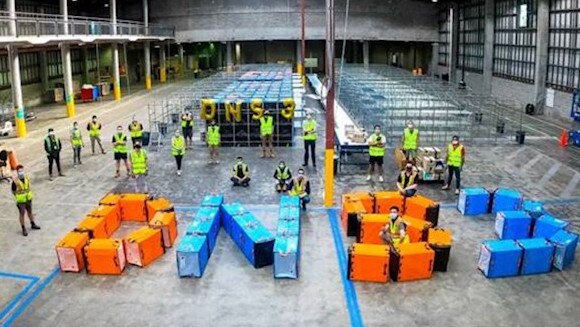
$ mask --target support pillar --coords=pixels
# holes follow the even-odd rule
[[[223,48],[222,43],[217,43],[218,45],[218,49],[217,56],[218,54],[217,62],[218,60],[217,66],[219,67],[217,67],[220,71],[223,67]]]
[[[364,68],[367,69],[369,68],[370,49],[369,48],[369,41],[365,40],[363,42],[363,60]]]
[[[72,68],[70,50],[70,46],[65,43],[60,43],[62,61],[63,71],[64,88],[66,108],[67,112],[67,116],[71,118],[75,116],[76,112],[74,98],[74,93],[72,75]],[[63,17],[64,24],[63,25],[63,34],[67,35],[69,34],[68,17],[68,7],[67,0],[60,0],[60,10]]]
[[[353,47],[353,62],[354,64],[358,64],[359,62],[359,43],[357,40],[353,40],[352,42],[351,40]]]
[[[232,41],[228,41],[227,43],[226,41],[226,56],[227,72],[229,73],[233,72],[233,51],[232,47],[233,45]]]
[[[546,85],[548,65],[549,24],[549,0],[538,0],[537,19],[536,49],[535,68],[535,100],[536,112],[539,114],[543,114],[544,110],[546,93]]]
[[[16,124],[17,136],[21,138],[25,137],[27,133],[25,121],[25,115],[23,101],[21,81],[19,59],[18,49],[12,46],[8,47],[9,52],[10,64],[11,76],[12,80],[11,82],[12,86],[13,104],[15,112],[15,118]]]
[[[301,77],[302,84],[305,85],[305,74],[304,59],[302,55],[303,55],[302,42],[301,40],[298,40],[296,44],[296,71]]]
[[[119,100],[122,98],[120,82],[120,66],[118,44],[113,42],[112,46],[113,58],[113,95],[115,100]],[[113,35],[117,35],[117,23],[116,4],[116,0],[110,0],[109,2],[111,20],[113,29]]]
[[[457,70],[459,50],[459,7],[456,1],[450,5],[450,15],[451,24],[450,33],[450,41],[449,80],[453,84],[457,84]]]
[[[439,43],[435,42],[433,44],[432,42],[432,47],[431,66],[429,70],[429,74],[432,78],[438,75],[439,58]]]
[[[240,65],[242,65],[242,53],[241,42],[240,44],[239,42],[235,44],[235,64],[239,66]]]
[[[147,90],[151,90],[152,86],[151,73],[151,60],[150,45],[150,41],[145,41],[144,46],[144,64],[145,88]]]
[[[492,96],[493,67],[494,45],[494,0],[485,0],[485,19],[484,42],[483,76],[483,87],[482,91],[484,95]]]
[[[184,54],[184,49],[182,44],[180,43],[178,46],[178,51],[181,68],[181,71],[182,73],[185,69]]]
[[[163,44],[162,43],[159,49],[159,57],[160,77],[160,81],[161,83],[165,83],[167,78],[166,73],[166,62],[165,45]]]

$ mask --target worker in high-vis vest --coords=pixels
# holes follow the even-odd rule
[[[234,165],[232,169],[232,175],[231,180],[234,186],[239,186],[248,187],[251,180],[249,166],[246,164],[241,156],[238,156]]]
[[[317,125],[316,121],[313,117],[312,112],[308,112],[306,118],[303,123],[303,131],[304,149],[305,147],[303,166],[304,167],[308,166],[309,156],[309,148],[310,150],[310,154],[312,161],[313,167],[316,167],[315,147],[317,138]]]
[[[185,154],[186,150],[186,143],[185,139],[181,134],[179,130],[176,130],[175,134],[172,138],[171,143],[171,152],[174,157],[175,157],[177,166],[177,176],[181,176],[182,159]]]
[[[79,127],[77,122],[73,122],[73,127],[70,134],[70,139],[71,145],[73,149],[73,165],[76,169],[77,165],[82,165],[81,158],[81,149],[85,146],[84,143],[81,131]]]
[[[260,133],[262,145],[262,151],[261,158],[267,157],[274,158],[273,140],[274,122],[273,118],[268,109],[266,109],[263,115],[260,119]]]
[[[456,179],[456,188],[455,193],[457,196],[460,192],[461,182],[461,172],[463,168],[465,161],[465,148],[459,141],[459,136],[456,135],[452,137],[452,142],[448,145],[447,150],[446,161],[448,168],[448,177],[446,183],[442,188],[444,190],[448,190],[452,181],[453,175],[455,175]]]
[[[103,148],[101,141],[101,133],[102,127],[101,123],[98,122],[97,117],[96,115],[92,116],[92,120],[87,124],[87,128],[86,128],[89,134],[91,145],[92,154],[95,155],[95,143],[98,143],[99,146],[102,154],[106,154],[106,153]]]
[[[385,151],[386,137],[381,133],[381,129],[380,125],[375,125],[374,129],[374,133],[370,136],[368,141],[369,149],[369,165],[368,172],[367,181],[371,181],[375,166],[378,168],[376,170],[379,176],[379,182],[384,182],[383,173],[383,167]]]
[[[218,150],[221,142],[221,138],[220,129],[216,124],[215,120],[212,120],[210,124],[207,129],[206,140],[208,147],[210,151],[210,158],[209,163],[219,164],[218,156],[219,154]]]
[[[64,176],[61,169],[60,160],[60,153],[62,149],[62,143],[60,139],[56,136],[53,128],[49,128],[47,137],[44,140],[44,147],[49,163],[48,169],[49,173],[49,180],[52,181],[53,179],[53,164],[56,164],[57,170],[59,176]]]
[[[31,225],[31,229],[38,230],[41,228],[35,223],[32,208],[32,203],[33,195],[30,184],[30,179],[26,176],[23,165],[17,165],[17,176],[12,178],[12,182],[11,189],[16,201],[16,204],[19,211],[19,219],[21,226],[23,236],[27,236],[28,234],[25,224],[24,218],[27,213]]]
[[[116,171],[115,178],[120,177],[120,161],[123,160],[126,168],[127,177],[131,176],[130,175],[130,169],[128,161],[128,157],[127,136],[123,133],[123,129],[122,125],[117,127],[117,132],[113,135],[112,140],[113,145],[114,159],[116,162]]]
[[[192,148],[193,144],[193,132],[194,122],[192,113],[189,111],[185,111],[181,116],[181,124],[183,136],[186,142],[186,147],[188,148]]]
[[[291,180],[289,186],[289,190],[290,190],[288,194],[291,196],[298,196],[300,199],[302,209],[306,211],[306,205],[311,201],[310,197],[311,191],[310,182],[308,178],[304,174],[304,168],[299,168],[297,172],[298,176]]]
[[[387,245],[395,245],[409,243],[410,241],[409,237],[406,232],[406,226],[403,220],[400,215],[398,206],[394,206],[390,208],[389,218],[390,219],[387,224],[383,227],[379,233],[379,235]]]
[[[415,195],[417,191],[418,174],[414,168],[411,161],[407,161],[405,168],[400,174],[397,181],[397,187],[401,195],[405,197],[411,197]]]
[[[148,159],[146,151],[142,147],[140,143],[135,143],[134,148],[130,155],[131,170],[133,177],[145,176],[148,172]]]
[[[134,121],[128,126],[128,130],[129,130],[133,146],[137,143],[138,143],[142,144],[143,132],[143,125],[136,120],[132,120]]]
[[[286,165],[284,161],[280,161],[279,164],[276,169],[273,176],[276,180],[277,181],[276,186],[276,190],[278,193],[285,192],[288,190],[288,183],[291,179],[292,178],[292,174],[290,168]]]
[[[409,121],[406,128],[404,129],[402,141],[402,147],[405,154],[407,161],[412,160],[413,162],[416,158],[419,139],[419,131],[414,126],[413,122]]]

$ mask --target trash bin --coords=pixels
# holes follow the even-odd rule
[[[178,113],[172,113],[171,116],[171,120],[172,124],[177,124],[179,122],[179,118],[180,118]]]
[[[505,131],[505,122],[501,122],[501,121],[497,123],[496,128],[496,132],[500,134],[503,134]]]
[[[162,135],[166,135],[168,131],[168,124],[163,122],[158,122],[158,129],[160,134]]]
[[[522,144],[524,144],[526,131],[516,131],[516,142],[521,145]]]
[[[142,146],[148,146],[150,142],[150,135],[151,135],[149,131],[144,131],[142,137]]]
[[[480,124],[482,123],[483,113],[477,112],[474,115],[475,122],[476,122]]]

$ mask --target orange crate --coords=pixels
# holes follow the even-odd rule
[[[113,239],[92,239],[84,249],[84,252],[87,264],[87,273],[92,274],[121,275],[126,265],[126,260],[122,241]]]
[[[376,209],[376,213],[384,214],[388,214],[390,212],[390,208],[394,206],[398,207],[400,212],[404,212],[403,201],[403,197],[397,192],[393,192],[389,191],[387,192],[377,192],[375,195]]]
[[[75,231],[80,232],[84,232],[88,233],[91,239],[105,239],[110,237],[106,230],[106,220],[101,217],[96,217],[88,216],[80,222],[75,229]]]
[[[369,192],[353,192],[355,193],[350,193],[342,195],[342,199],[343,207],[345,202],[348,202],[356,200],[360,200],[363,204],[367,213],[374,213],[375,211],[375,197],[373,193]]]
[[[84,246],[88,243],[89,239],[88,233],[78,232],[73,231],[66,234],[56,245],[56,251],[61,271],[66,272],[79,272],[83,270],[85,266],[83,251]]]
[[[423,220],[411,217],[405,215],[403,217],[403,221],[406,225],[406,229],[411,243],[416,242],[425,242],[427,241],[429,229],[432,228],[432,224],[430,222]]]
[[[122,197],[122,195],[118,194],[110,193],[106,195],[100,200],[99,205],[117,205]]]
[[[401,244],[391,247],[390,260],[390,278],[395,281],[410,281],[415,280],[428,279],[432,276],[435,253],[426,242],[420,242],[418,243],[413,243]]]
[[[161,230],[157,229],[153,229],[147,226],[145,226],[128,235],[123,240],[127,261],[128,263],[142,267],[146,266],[163,255],[165,251],[162,238]]]
[[[157,198],[155,199],[147,200],[146,202],[147,214],[148,221],[150,221],[155,215],[158,211],[164,212],[167,211],[172,211],[173,209],[173,205],[171,202],[164,198]]]
[[[161,230],[164,246],[166,248],[171,248],[176,238],[178,233],[176,216],[174,210],[169,212],[157,212],[153,218],[149,223],[149,227]]]
[[[448,262],[450,257],[450,253],[452,242],[452,234],[450,229],[430,228],[428,234],[428,239],[427,241],[429,245],[435,252],[434,271],[439,271],[443,272],[447,271]]]
[[[411,217],[429,221],[434,225],[432,226],[437,226],[438,222],[439,212],[439,204],[431,199],[418,195],[414,196],[406,199],[405,208],[404,214]]]
[[[124,221],[132,221],[147,222],[146,206],[147,194],[124,194],[119,202],[121,213],[121,219]]]
[[[358,236],[360,231],[360,226],[359,215],[362,214],[367,213],[362,202],[360,200],[357,200],[344,203],[342,211],[341,220],[343,228],[347,236]]]
[[[385,214],[362,214],[361,217],[361,226],[359,235],[357,239],[357,243],[372,244],[378,244],[383,245],[384,243],[383,239],[380,236],[380,232],[385,225],[390,221],[389,216]]]
[[[349,280],[361,281],[378,282],[385,283],[389,281],[389,247],[386,245],[364,244],[356,243],[349,249],[348,276]]]
[[[89,216],[94,217],[99,217],[105,220],[105,226],[106,232],[109,237],[120,227],[121,221],[120,211],[118,205],[102,205],[92,210],[89,214]]]

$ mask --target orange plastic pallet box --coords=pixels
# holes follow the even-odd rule
[[[361,226],[359,235],[357,239],[357,243],[372,244],[384,244],[383,240],[380,236],[380,232],[385,225],[389,222],[389,216],[386,214],[362,214],[361,217]]]
[[[426,242],[427,240],[429,229],[433,226],[430,222],[423,220],[411,217],[404,215],[403,220],[407,227],[406,229],[411,243],[416,242]]]
[[[142,267],[146,266],[164,254],[165,250],[163,246],[163,242],[161,232],[159,229],[153,229],[147,226],[145,226],[131,233],[123,239],[127,261],[128,263]]]
[[[92,274],[120,275],[124,270],[126,263],[125,254],[122,241],[113,239],[94,239],[89,241],[88,245],[84,249],[87,266],[87,273]]]
[[[438,222],[439,212],[439,204],[431,199],[418,195],[411,197],[406,199],[405,208],[405,215],[424,220],[431,222],[433,226],[437,226]]]
[[[410,281],[415,280],[428,279],[432,276],[435,253],[426,242],[415,243],[399,244],[391,247],[390,260],[390,278],[395,281]]]
[[[443,272],[447,271],[447,267],[450,255],[450,251],[452,243],[452,234],[450,229],[430,228],[428,234],[428,239],[427,241],[429,245],[435,252],[434,271],[439,271]]]
[[[375,211],[375,197],[373,193],[367,192],[355,192],[353,193],[344,194],[342,198],[343,207],[345,202],[347,202],[357,200],[361,201],[367,213],[374,213]]]
[[[119,208],[118,210],[118,205],[102,205],[92,210],[89,214],[89,216],[94,217],[99,217],[105,220],[105,226],[106,232],[109,237],[120,227],[121,221],[121,216]]]
[[[375,195],[376,209],[375,213],[387,214],[390,212],[390,208],[394,206],[398,207],[401,213],[404,211],[403,202],[403,197],[397,192],[393,192],[390,191],[386,192],[377,192]]]
[[[341,220],[343,228],[347,236],[358,236],[360,231],[360,226],[359,215],[367,213],[362,202],[358,200],[348,202],[344,203],[342,211]]]
[[[107,233],[106,226],[106,220],[101,217],[96,217],[88,216],[79,223],[75,229],[75,231],[80,232],[84,232],[88,233],[89,237],[92,239],[105,239],[111,236]]]
[[[162,234],[163,242],[165,248],[171,248],[176,238],[178,233],[176,216],[174,211],[170,211],[168,212],[157,212],[154,217],[150,220],[149,225],[152,228],[156,229],[160,229]]]
[[[132,221],[147,222],[146,203],[148,196],[147,194],[124,194],[121,198],[119,202],[121,213],[121,217],[123,221]]]
[[[61,271],[66,272],[79,272],[83,270],[85,266],[83,251],[83,249],[89,241],[89,237],[88,233],[78,232],[70,232],[56,244],[56,251]]]
[[[350,280],[361,281],[378,282],[385,283],[389,281],[389,247],[386,245],[367,244],[355,243],[349,250],[348,270],[347,275]]]
[[[172,211],[173,207],[172,203],[165,198],[157,198],[155,199],[149,199],[146,201],[147,217],[148,221],[150,221],[154,217],[156,213],[160,211],[163,212],[168,211]]]
[[[122,195],[118,194],[110,193],[106,195],[100,200],[99,205],[117,205],[122,197]]]

